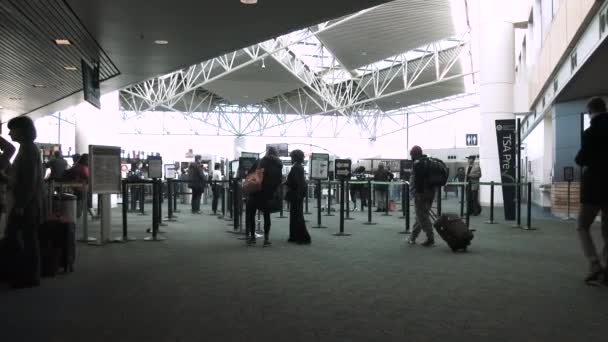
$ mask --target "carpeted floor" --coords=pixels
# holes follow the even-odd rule
[[[322,218],[329,229],[310,229],[313,241],[309,247],[286,243],[288,219],[273,219],[271,248],[247,247],[238,235],[227,233],[227,222],[208,215],[190,215],[183,206],[178,221],[165,227],[167,240],[163,242],[143,242],[151,216],[129,215],[130,233],[139,241],[98,247],[79,245],[76,273],[45,280],[40,288],[14,291],[2,288],[0,292],[0,335],[4,341],[310,341],[606,341],[608,330],[608,287],[587,287],[582,281],[586,268],[572,223],[546,218],[534,220],[535,231],[524,231],[505,224],[485,225],[486,216],[473,218],[472,226],[478,230],[468,253],[453,254],[439,238],[436,247],[411,246],[405,243],[406,235],[397,234],[404,228],[404,220],[374,214],[375,226],[365,226],[366,213],[354,213],[355,220],[346,222],[346,231],[354,235],[347,237],[332,236],[338,229],[338,216]],[[114,212],[114,236],[120,233],[120,210]],[[444,203],[444,211],[455,209],[458,203]],[[315,220],[317,215],[309,215],[306,219]],[[497,209],[496,216],[499,222],[501,213]]]

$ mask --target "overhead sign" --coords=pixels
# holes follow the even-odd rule
[[[516,161],[517,157],[516,150],[517,146],[516,129],[516,120],[511,119],[507,120],[495,120],[498,147],[499,163],[502,183],[516,183]],[[516,216],[515,205],[515,199],[516,189],[514,186],[502,185],[505,220],[515,220]]]
[[[117,194],[121,193],[121,159],[120,155],[121,151],[121,147],[109,146],[89,145],[89,159],[90,181],[90,187],[91,193],[104,194]]]
[[[478,134],[466,134],[466,146],[478,146]]]
[[[335,165],[335,177],[339,179],[348,179],[351,177],[351,173],[352,161],[349,159],[336,159],[334,163]]]
[[[312,153],[310,160],[310,167],[311,169],[310,174],[310,178],[316,180],[327,180],[329,172],[329,154]]]
[[[99,68],[99,63],[97,63],[93,66],[89,65],[85,60],[81,60],[81,66],[83,81],[83,85],[84,99],[92,105],[101,110],[100,96],[101,97],[100,91]]]

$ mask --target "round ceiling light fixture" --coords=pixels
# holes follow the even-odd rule
[[[166,40],[155,40],[154,43],[158,45],[167,45],[169,42]]]
[[[241,3],[247,5],[252,5],[257,4],[258,1],[256,0],[240,0]]]

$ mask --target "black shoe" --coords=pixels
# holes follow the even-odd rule
[[[264,240],[263,248],[264,247],[270,247],[272,243],[268,240]]]
[[[290,238],[286,241],[289,243],[294,243],[297,241],[293,238]]]
[[[431,247],[435,244],[433,239],[428,239],[422,243],[421,246],[427,247]]]
[[[311,240],[304,240],[296,242],[300,245],[307,245],[311,244]]]
[[[246,240],[246,244],[248,245],[252,245],[256,244],[256,239],[254,236],[253,238],[249,238]]]
[[[605,273],[605,271],[601,269],[597,269],[590,271],[590,273],[585,277],[584,281],[587,285],[598,286],[602,277]]]

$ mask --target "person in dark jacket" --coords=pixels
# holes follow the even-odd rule
[[[388,190],[388,185],[384,184],[373,185],[375,192],[375,197],[377,212],[381,212],[386,211],[386,207],[389,203],[386,203],[386,194]],[[390,177],[389,172],[385,169],[385,165],[382,163],[378,164],[378,168],[374,174],[374,181],[379,182],[386,182],[390,181]]]
[[[435,195],[435,189],[428,184],[427,179],[427,172],[425,163],[428,158],[419,146],[415,146],[410,150],[410,155],[413,162],[413,168],[410,183],[412,185],[410,188],[414,198],[416,221],[408,243],[415,244],[416,239],[420,232],[424,231],[427,237],[426,241],[422,243],[422,246],[429,247],[434,245],[434,236],[432,224],[430,217],[430,212]]]
[[[202,156],[196,154],[194,163],[191,163],[188,170],[189,180],[189,186],[192,190],[191,210],[193,214],[200,214],[200,208],[201,198],[203,193],[206,186],[207,177],[204,174],[201,163]]]
[[[247,244],[253,244],[256,242],[255,229],[255,214],[258,209],[263,213],[264,219],[264,246],[270,246],[269,234],[271,226],[271,222],[270,215],[273,209],[273,205],[276,200],[275,194],[282,181],[282,173],[283,165],[278,156],[278,152],[274,147],[270,147],[264,157],[249,170],[249,174],[260,168],[264,169],[264,173],[260,191],[248,195],[246,206],[246,232],[248,237]],[[277,199],[280,201],[283,199]]]
[[[307,190],[306,185],[304,169],[302,165],[304,161],[304,153],[300,150],[295,150],[290,153],[291,160],[293,165],[287,178],[287,199],[290,204],[290,208],[289,237],[288,242],[294,242],[300,244],[310,244],[311,238],[306,227],[303,211],[303,201]]]
[[[6,230],[2,248],[4,255],[0,259],[5,259],[8,265],[7,276],[13,287],[29,287],[38,286],[40,282],[40,250],[38,234],[38,229],[44,215],[44,207],[43,166],[40,157],[40,151],[34,142],[36,135],[36,129],[31,119],[25,116],[21,116],[8,121],[9,134],[12,140],[20,144],[19,150],[9,171],[9,182],[8,186],[12,199],[12,205],[9,212]]]
[[[608,180],[606,173],[608,162],[606,151],[608,151],[608,117],[606,105],[603,99],[597,97],[591,99],[586,106],[591,117],[591,125],[582,135],[581,147],[575,159],[576,163],[583,168],[581,188],[581,205],[579,213],[577,230],[583,251],[590,264],[589,274],[585,277],[585,282],[592,284],[602,279],[608,285]],[[600,260],[590,232],[590,228],[600,210],[602,214],[601,221],[602,236],[604,241],[603,254],[604,269]]]
[[[54,158],[46,163],[45,166],[46,168],[50,168],[51,172],[50,171],[49,179],[58,180],[62,178],[64,173],[68,167],[68,163],[63,157],[61,151],[54,151]]]

